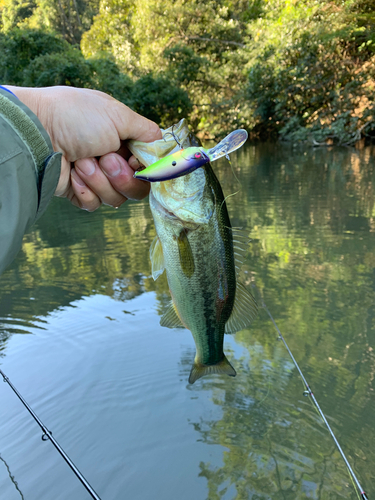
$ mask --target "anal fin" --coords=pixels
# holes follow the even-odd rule
[[[172,300],[167,310],[162,317],[160,321],[160,325],[164,327],[173,328],[185,328],[180,319],[174,305]]]

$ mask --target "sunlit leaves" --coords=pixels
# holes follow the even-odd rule
[[[309,141],[315,143],[330,143],[353,144],[374,129],[374,89],[372,83],[375,72],[375,60],[371,51],[374,21],[350,14],[354,5],[350,2],[306,2],[286,2],[278,13],[269,8],[264,19],[254,23],[252,30],[256,44],[250,50],[252,61],[249,74],[248,97],[254,105],[259,118],[258,129],[261,134],[265,130],[280,134],[283,139],[294,141]]]

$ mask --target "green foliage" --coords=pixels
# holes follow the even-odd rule
[[[165,76],[188,93],[192,106],[189,118],[196,128],[212,136],[238,124],[249,125],[252,119],[245,119],[247,105],[241,106],[241,113],[236,107],[246,81],[245,65],[246,61],[247,23],[257,10],[261,11],[264,3],[257,0],[250,3],[239,0],[229,2],[225,0],[203,2],[199,0],[188,2],[181,0],[174,2],[155,0],[141,0],[134,2],[127,0],[102,0],[99,14],[95,19],[91,28],[83,37],[81,46],[84,54],[90,56],[104,51],[112,55],[121,68],[132,73],[136,78],[151,72],[155,75]]]
[[[155,77],[150,74],[138,79],[134,85],[132,95],[132,106],[137,112],[158,123],[164,128],[168,127],[170,123],[175,123],[189,114],[192,105],[186,92],[180,88],[166,76],[159,76]]]
[[[33,0],[29,1],[15,0],[9,0],[4,6],[2,10],[2,24],[5,31],[12,29],[17,26],[18,23],[23,21],[31,16],[36,7],[36,2]]]
[[[209,64],[208,59],[200,56],[194,52],[192,48],[179,44],[164,51],[164,57],[168,62],[168,71],[174,78],[178,82],[182,84],[187,85],[195,81],[203,78],[205,69]]]
[[[316,143],[336,142],[349,144],[360,140],[362,132],[373,129],[375,88],[372,82],[375,74],[375,62],[372,45],[373,30],[348,13],[348,5],[334,8],[332,3],[301,2],[281,11],[278,19],[271,11],[257,26],[258,32],[253,34],[256,42],[252,50],[253,58],[247,86],[247,95],[258,117],[257,127],[261,132],[278,133],[283,139],[295,141],[306,140]],[[279,32],[277,37],[271,35],[277,25]]]
[[[374,0],[251,0],[192,0],[68,0],[0,0],[3,26],[0,47],[5,47],[0,65],[0,74],[6,83],[27,82],[34,84],[62,82],[101,89],[167,126],[184,115],[202,137],[219,137],[236,127],[244,127],[261,137],[272,136],[295,142],[353,144],[365,136],[375,135],[375,17]],[[60,39],[68,40],[76,48],[79,41],[84,59]],[[35,57],[46,56],[34,62]]]
[[[2,9],[2,22],[4,31],[6,32],[16,27],[38,29],[45,29],[51,31],[60,33],[64,39],[73,44],[79,44],[83,32],[90,28],[93,17],[98,11],[98,0],[3,0],[4,5]]]
[[[76,87],[85,87],[90,86],[92,73],[92,69],[89,64],[78,50],[72,49],[62,54],[55,53],[38,56],[30,63],[24,73],[24,79],[23,84],[27,86],[40,87],[60,85],[66,85]]]
[[[71,49],[68,43],[50,34],[39,31],[16,29],[6,34],[0,32],[0,51],[1,55],[0,64],[0,80],[6,83],[16,85],[24,85],[24,71],[36,57],[51,53],[62,54]]]
[[[5,33],[0,33],[0,47],[3,57],[0,61],[0,81],[15,85],[40,87],[58,85],[65,85],[92,88],[104,91],[123,102],[147,117],[166,127],[188,115],[191,109],[191,105],[187,92],[180,88],[171,76],[154,76],[150,74],[143,76],[134,82],[129,76],[120,71],[118,66],[112,58],[99,56],[89,59],[85,59],[81,51],[56,36],[38,31],[16,29]]]
[[[101,54],[106,54],[112,56],[121,69],[126,72],[132,71],[137,65],[137,58],[135,53],[134,42],[131,36],[130,27],[130,22],[134,8],[134,1],[130,0],[100,0],[99,12],[96,16],[90,30],[84,33],[81,43],[81,49],[86,57],[92,57]]]
[[[125,103],[131,105],[133,82],[129,76],[121,72],[117,64],[111,59],[105,56],[88,59],[92,70],[91,79],[92,88],[100,90],[109,94],[120,101]]]

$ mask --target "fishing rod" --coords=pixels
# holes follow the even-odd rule
[[[309,385],[291,351],[276,323],[265,303],[262,298],[262,306],[265,310],[269,316],[277,331],[279,336],[277,340],[282,340],[282,341],[288,352],[294,364],[297,369],[306,388],[303,394],[310,397],[312,401],[319,413],[328,430],[336,445],[347,467],[350,474],[358,489],[363,500],[369,500],[367,495],[358,480],[339,443],[328,422],[315,397]]]
[[[50,440],[54,446],[66,462],[83,485],[94,500],[101,500],[99,496],[91,486],[75,465],[55,439],[52,435],[52,432],[48,430],[18,391],[1,369],[0,368],[0,373],[3,378],[3,381],[7,383],[21,401],[26,408],[43,431],[42,440],[45,441]]]

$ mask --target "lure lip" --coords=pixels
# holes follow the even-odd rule
[[[207,155],[210,159],[210,161],[214,161],[224,156],[227,156],[241,147],[247,141],[248,135],[247,131],[244,129],[237,129],[229,134],[215,146],[209,149],[204,149]]]

